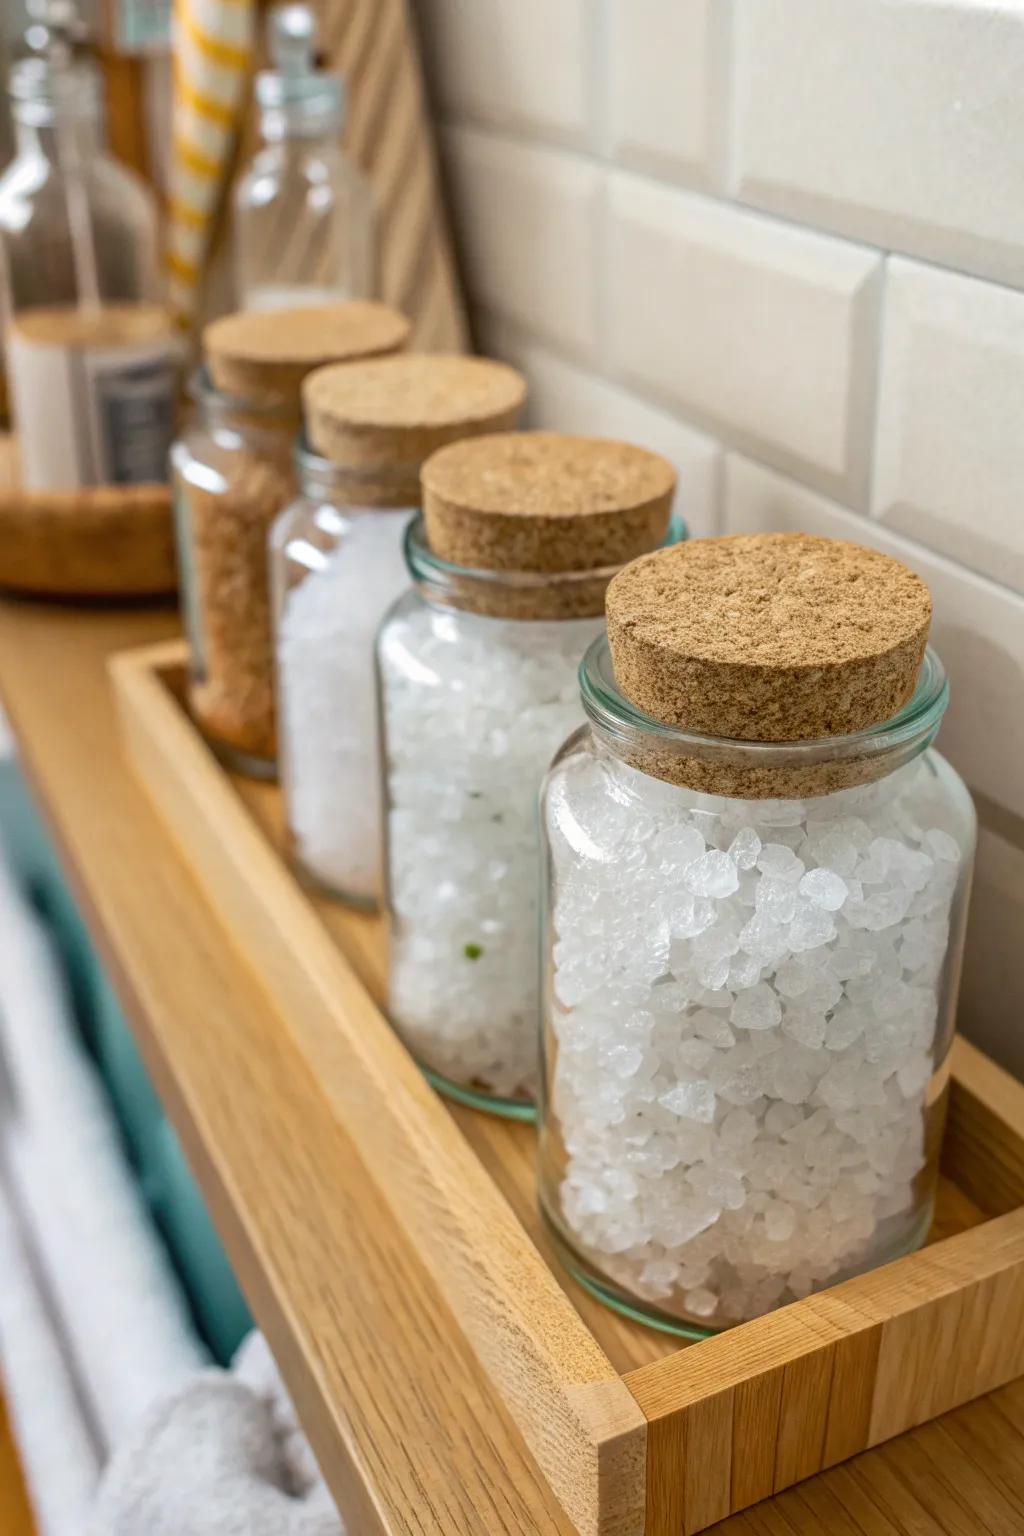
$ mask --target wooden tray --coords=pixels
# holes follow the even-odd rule
[[[111,663],[127,752],[232,937],[244,949],[300,1046],[337,1065],[328,1087],[335,1112],[379,1185],[410,1253],[440,1284],[453,1313],[575,1528],[586,1536],[685,1536],[1024,1373],[1024,1088],[962,1040],[954,1047],[949,1120],[936,1225],[924,1250],[719,1336],[688,1346],[619,1317],[592,1300],[554,1263],[534,1208],[531,1129],[444,1104],[427,1086],[379,1011],[385,972],[385,935],[379,921],[312,897],[299,886],[282,859],[277,788],[227,776],[195,731],[181,703],[186,650],[177,642],[119,655]]]
[[[66,597],[152,596],[173,593],[177,583],[170,487],[160,485],[110,486],[68,491],[28,492],[20,484],[16,441],[11,435],[0,433],[0,587],[19,592]]]

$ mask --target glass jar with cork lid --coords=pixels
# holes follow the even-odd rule
[[[382,842],[374,640],[383,615],[408,584],[402,549],[406,527],[419,503],[419,471],[424,457],[454,440],[515,426],[526,392],[525,380],[513,368],[480,357],[408,354],[320,369],[306,380],[303,393],[307,440],[296,455],[301,485],[299,498],[280,515],[271,534],[281,773],[287,827],[293,859],[304,878],[342,899],[373,906],[383,897]]]
[[[198,419],[173,448],[171,458],[183,608],[190,653],[189,703],[196,721],[216,751],[231,767],[259,776],[272,778],[276,770],[276,730],[267,546],[270,525],[294,493],[293,445],[301,424],[300,389],[307,372],[331,362],[392,352],[403,348],[410,328],[403,315],[383,304],[357,302],[278,312],[238,312],[211,323],[203,332],[204,367],[193,389]]]
[[[669,524],[675,472],[660,456],[623,443],[541,432],[479,437],[441,449],[422,470],[423,513],[406,532],[406,557],[414,585],[384,620],[378,643],[386,807],[388,904],[391,918],[390,1017],[435,1085],[466,1102],[512,1116],[532,1117],[538,1057],[537,907],[540,881],[536,797],[550,754],[581,718],[575,683],[579,657],[603,625],[603,598],[609,579],[629,559],[681,532]]]
[[[956,773],[931,747],[949,696],[941,662],[926,645],[932,604],[924,583],[894,559],[843,541],[769,534],[706,540],[635,561],[608,587],[607,636],[592,644],[579,671],[588,724],[567,742],[550,769],[541,802],[548,875],[544,928],[545,1052],[540,1161],[540,1201],[569,1268],[610,1304],[690,1337],[739,1322],[901,1254],[923,1241],[931,1219],[976,825],[970,797]]]

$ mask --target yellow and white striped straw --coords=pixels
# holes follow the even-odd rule
[[[171,169],[169,179],[166,236],[170,295],[173,308],[184,326],[192,322],[213,219],[219,204],[236,134],[243,116],[254,43],[256,0],[174,0],[172,41],[174,66]]]

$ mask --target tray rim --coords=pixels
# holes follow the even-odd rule
[[[177,640],[118,653],[108,661],[128,757],[235,939],[250,953],[306,1056],[335,1059],[341,1041],[359,1067],[358,1091],[340,1074],[329,1085],[333,1107],[353,1136],[367,1146],[414,1248],[449,1298],[462,1329],[572,1523],[586,1536],[690,1536],[731,1513],[1024,1373],[1024,1329],[1016,1348],[993,1348],[989,1311],[1005,1321],[1024,1308],[1024,1087],[959,1037],[951,1061],[951,1124],[944,1155],[956,1158],[957,1179],[990,1219],[882,1268],[627,1373],[617,1372],[521,1226],[515,1214],[393,1033],[295,880],[164,681],[187,664],[186,643]]]

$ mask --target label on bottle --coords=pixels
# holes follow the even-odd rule
[[[7,363],[23,485],[30,490],[74,489],[105,484],[134,484],[166,481],[177,406],[180,345],[159,312],[148,306],[111,306],[85,315],[71,308],[27,311],[15,317],[7,334]]]

